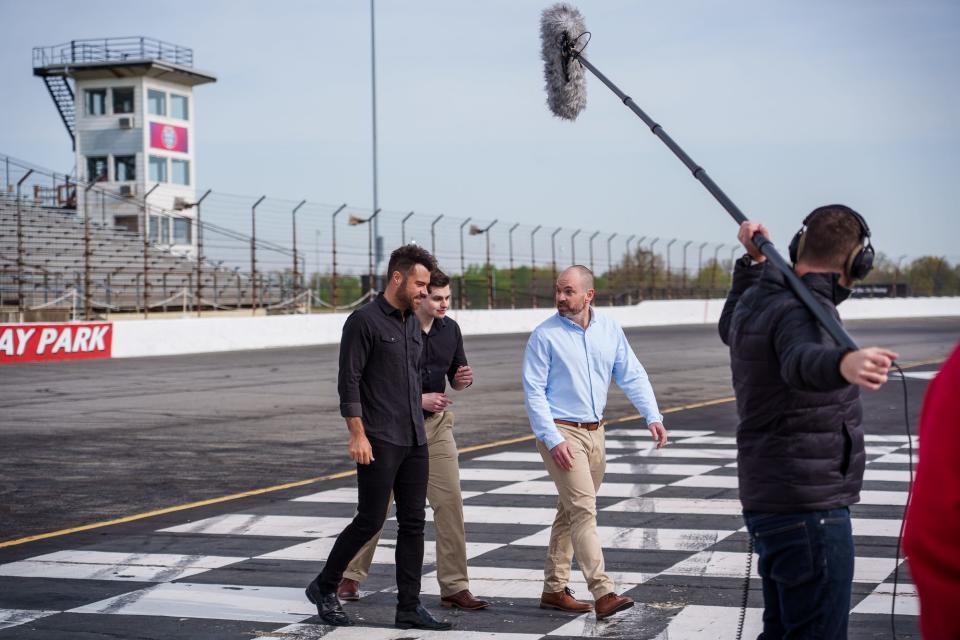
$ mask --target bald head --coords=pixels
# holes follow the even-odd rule
[[[590,269],[582,265],[574,265],[564,270],[560,275],[558,279],[564,279],[577,278],[581,287],[585,290],[594,288],[594,274]]]

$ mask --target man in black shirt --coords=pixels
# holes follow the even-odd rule
[[[316,605],[322,622],[339,627],[353,624],[338,602],[335,589],[354,554],[381,529],[392,491],[396,502],[398,527],[396,554],[398,601],[395,623],[399,628],[449,629],[451,624],[436,620],[419,602],[423,556],[425,508],[428,474],[428,454],[421,407],[421,324],[413,312],[419,300],[426,296],[430,275],[437,266],[431,253],[412,243],[395,250],[389,259],[387,288],[375,300],[349,315],[344,325],[340,351],[338,383],[341,413],[350,432],[349,455],[357,464],[358,500],[357,515],[338,537],[320,574],[306,589],[307,598]]]
[[[429,478],[427,497],[433,510],[436,533],[437,576],[441,591],[441,604],[446,607],[473,610],[486,608],[490,604],[473,596],[469,589],[462,497],[460,487],[457,446],[453,436],[454,414],[446,409],[454,403],[445,393],[447,379],[455,390],[466,389],[473,381],[473,373],[466,360],[460,328],[454,320],[445,317],[451,298],[449,277],[438,270],[432,274],[427,297],[421,301],[415,312],[422,325],[423,355],[421,366],[422,380],[422,403],[429,454]],[[359,600],[359,583],[367,577],[379,537],[377,533],[361,550],[349,565],[338,588],[338,596],[343,600]]]

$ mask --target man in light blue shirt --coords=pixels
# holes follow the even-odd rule
[[[558,490],[559,500],[546,561],[544,590],[540,602],[540,607],[573,612],[595,611],[598,620],[634,605],[631,598],[616,594],[613,582],[606,573],[596,522],[596,498],[606,466],[603,414],[611,379],[617,383],[645,419],[658,448],[667,444],[667,434],[647,375],[628,342],[621,327],[613,320],[595,311],[591,305],[595,294],[592,271],[576,264],[565,270],[557,279],[555,296],[558,312],[536,328],[527,342],[522,373],[526,408],[541,456]],[[595,605],[574,599],[568,587],[572,558],[575,554],[594,599]]]

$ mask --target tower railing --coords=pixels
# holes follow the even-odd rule
[[[62,44],[33,48],[33,67],[38,68],[55,65],[109,62],[126,62],[140,60],[156,60],[189,67],[193,67],[193,49],[147,37],[122,37],[73,40]]]

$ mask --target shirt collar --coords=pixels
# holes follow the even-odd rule
[[[557,316],[560,320],[568,325],[581,331],[585,331],[585,329],[572,320],[564,316],[558,311]],[[590,307],[590,321],[587,327],[588,328],[594,325],[597,321],[597,314],[591,305]]]
[[[400,310],[394,307],[386,300],[383,292],[379,292],[375,300],[380,309],[382,310],[385,315],[394,315],[398,316],[402,319],[404,315]]]

